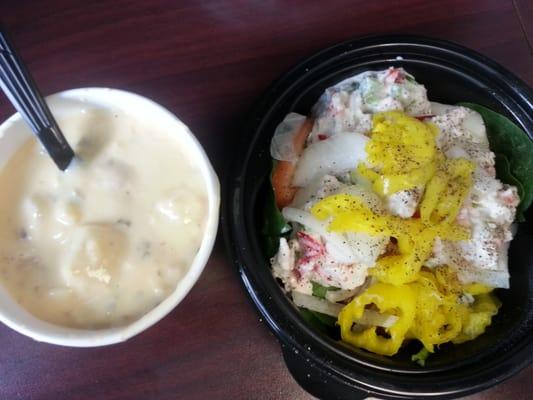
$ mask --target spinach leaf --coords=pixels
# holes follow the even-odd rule
[[[269,183],[265,189],[265,201],[263,209],[262,229],[261,231],[263,235],[263,249],[268,257],[273,257],[277,252],[279,245],[279,238],[286,233],[290,232],[291,228],[289,224],[285,220],[282,214],[276,205],[271,181],[269,178]]]
[[[417,353],[413,355],[412,354],[411,360],[417,363],[424,368],[426,359],[428,358],[431,353],[424,347],[422,347],[422,349]]]
[[[307,308],[300,307],[299,310],[302,316],[307,323],[314,328],[323,333],[330,336],[337,336],[338,334],[336,326],[336,318],[328,315],[306,309]]]
[[[481,115],[486,127],[491,150],[500,156],[496,158],[496,169],[498,174],[498,178],[504,182],[518,187],[521,200],[517,210],[517,215],[519,220],[523,220],[523,214],[529,207],[533,201],[533,142],[524,131],[507,118],[485,107],[476,104],[463,102],[457,104],[475,110]],[[520,182],[520,186],[516,185],[516,182]]]
[[[312,281],[311,280],[312,286],[312,295],[319,298],[324,299],[325,299],[327,291],[336,291],[341,289],[333,286],[324,286],[316,282]]]
[[[311,311],[318,320],[325,325],[329,326],[330,327],[335,327],[337,320],[338,319],[334,317],[329,315],[320,313],[315,311]]]

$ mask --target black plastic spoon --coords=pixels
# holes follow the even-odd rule
[[[0,25],[0,86],[10,101],[30,127],[58,167],[62,170],[66,169],[75,155],[72,149],[66,140],[34,81],[10,42],[3,27]]]

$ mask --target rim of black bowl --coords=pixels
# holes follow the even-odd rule
[[[287,72],[268,89],[257,103],[244,125],[231,172],[225,179],[222,206],[222,222],[226,246],[239,273],[241,281],[258,311],[281,342],[286,357],[292,352],[305,356],[307,363],[324,371],[333,379],[360,390],[392,397],[451,397],[480,391],[503,381],[531,363],[533,352],[533,308],[530,303],[526,309],[528,325],[524,327],[527,333],[509,339],[504,346],[496,346],[490,354],[484,353],[458,363],[424,369],[416,367],[397,367],[368,357],[365,352],[349,349],[309,327],[275,281],[259,244],[253,207],[246,208],[246,204],[255,203],[261,186],[270,171],[249,176],[248,166],[252,158],[270,158],[268,151],[254,152],[255,146],[273,110],[284,106],[288,113],[304,94],[300,90],[316,69],[324,72],[334,69],[338,73],[345,70],[348,77],[356,59],[358,68],[372,69],[372,65],[384,62],[395,66],[407,61],[450,70],[463,75],[465,79],[482,81],[504,113],[520,125],[533,141],[533,94],[527,85],[507,70],[484,56],[462,46],[444,40],[408,35],[386,35],[365,37],[347,41],[325,49],[308,58]],[[529,287],[533,286],[533,276],[529,274]],[[243,200],[245,194],[250,196]]]

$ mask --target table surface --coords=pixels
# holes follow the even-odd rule
[[[0,16],[45,95],[75,87],[101,86],[118,88],[140,93],[160,103],[178,115],[198,136],[222,180],[233,157],[237,128],[254,101],[271,82],[291,66],[322,48],[356,36],[378,33],[414,33],[452,40],[492,57],[533,87],[533,3],[527,0],[441,1],[410,0],[400,1],[209,1],[119,0],[115,1],[19,0],[1,0]],[[204,273],[192,291],[178,307],[154,327],[123,344],[97,349],[71,349],[36,343],[5,327],[0,327],[0,399],[171,399],[175,398],[290,399],[311,398],[294,381],[285,367],[277,341],[259,317],[245,295],[219,235],[216,245]],[[533,392],[533,366],[503,384],[468,399],[527,399]],[[0,95],[0,121],[14,111],[4,97]]]

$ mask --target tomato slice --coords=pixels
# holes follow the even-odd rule
[[[276,205],[280,210],[291,203],[298,188],[292,186],[292,182],[296,166],[296,164],[289,161],[278,161],[272,173],[272,184],[275,197]],[[298,156],[302,153],[307,139],[312,129],[314,121],[308,117],[302,124],[294,137],[293,142],[295,151]]]

